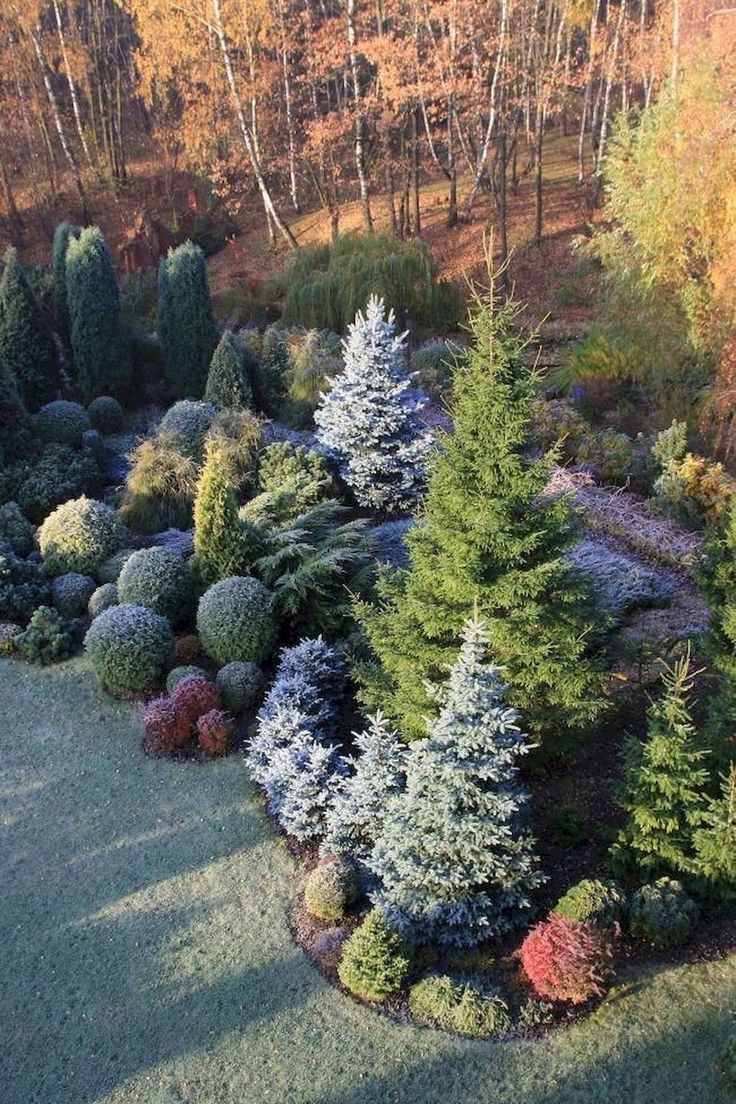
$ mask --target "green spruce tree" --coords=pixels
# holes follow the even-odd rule
[[[253,409],[253,396],[248,368],[251,362],[241,341],[231,330],[226,329],[223,333],[213,355],[209,370],[204,398],[219,409]]]
[[[66,349],[70,351],[70,331],[71,325],[68,301],[66,273],[66,257],[69,240],[78,238],[81,232],[80,228],[65,221],[57,225],[54,234],[52,252],[53,300],[57,331]]]
[[[623,870],[634,867],[652,876],[694,873],[694,835],[704,822],[708,773],[702,765],[706,753],[698,747],[688,705],[693,683],[689,653],[663,674],[664,691],[649,707],[646,739],[630,735],[623,746],[623,784],[620,804],[626,815],[626,821],[612,850],[613,863]]]
[[[736,764],[732,763],[729,772],[723,776],[721,795],[710,802],[703,818],[703,826],[695,832],[696,867],[697,874],[726,896],[736,896]]]
[[[574,577],[564,557],[574,538],[566,501],[542,496],[551,469],[548,459],[532,459],[530,435],[535,376],[523,363],[521,343],[512,333],[513,308],[476,302],[472,311],[473,345],[455,368],[453,405],[454,433],[446,435],[431,464],[428,497],[408,540],[409,572],[385,571],[379,583],[379,604],[358,604],[357,611],[378,662],[359,667],[364,702],[371,710],[379,707],[398,723],[401,735],[408,739],[423,736],[425,716],[434,710],[426,681],[436,682],[451,664],[462,627],[476,604],[488,628],[491,650],[509,679],[512,704],[521,710],[534,736],[561,736],[594,720],[602,710],[601,681],[589,644],[594,617],[582,583]]]
[[[707,699],[704,733],[704,742],[712,751],[718,766],[725,769],[731,761],[736,760],[736,501],[734,501],[724,524],[709,531],[706,538],[705,555],[700,562],[699,583],[710,609],[710,624],[706,647],[715,675],[715,690]]]
[[[0,355],[18,382],[26,405],[29,409],[34,410],[55,396],[59,382],[56,345],[40,304],[18,259],[16,250],[10,247],[5,254],[5,266],[0,286]]]
[[[289,350],[285,333],[276,326],[269,326],[264,333],[261,355],[257,365],[253,380],[254,396],[258,409],[272,418],[277,417],[286,398],[288,375],[290,364]]]
[[[197,569],[203,582],[209,584],[230,576],[249,574],[251,564],[261,550],[256,528],[240,520],[238,513],[238,500],[231,481],[230,468],[221,445],[213,438],[207,442],[205,461],[199,481],[194,506],[194,545]]]
[[[77,384],[86,401],[102,394],[124,397],[130,385],[131,363],[129,343],[121,325],[119,287],[109,251],[99,227],[86,227],[77,238],[70,237],[66,255],[66,283],[71,325],[71,340]]]
[[[201,248],[188,241],[171,251],[159,264],[158,332],[163,351],[166,376],[176,398],[202,398],[207,381],[208,371],[218,340],[210,295],[206,261]]]

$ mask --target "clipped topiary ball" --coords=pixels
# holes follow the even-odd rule
[[[353,993],[368,1000],[381,1001],[400,990],[407,980],[410,972],[410,959],[407,947],[399,935],[392,929],[379,910],[372,909],[346,943],[338,971],[340,981]]]
[[[197,626],[203,646],[208,654],[216,663],[223,665],[236,661],[262,662],[271,654],[276,644],[277,628],[273,613],[271,592],[256,578],[235,576],[216,582],[200,599],[197,616]]]
[[[34,527],[23,514],[16,502],[10,501],[0,507],[0,542],[8,543],[15,554],[22,557],[26,556],[33,550],[35,531]]]
[[[217,412],[211,403],[189,400],[182,400],[177,402],[167,411],[159,425],[158,430],[159,435],[164,438],[185,454],[194,457],[199,456],[203,450],[205,438]]]
[[[52,584],[52,597],[54,605],[61,615],[66,618],[74,618],[82,616],[86,613],[89,601],[96,587],[95,580],[89,576],[72,572],[57,577]]]
[[[99,680],[104,687],[113,691],[136,692],[147,691],[161,684],[173,647],[173,635],[168,620],[148,608],[130,605],[119,605],[107,609],[94,620],[85,637],[85,649],[92,662]]]
[[[626,907],[626,896],[614,880],[583,879],[567,891],[560,899],[554,909],[556,914],[572,920],[596,923],[604,927],[611,927],[621,919]]]
[[[191,737],[191,722],[184,710],[171,699],[163,697],[153,701],[146,707],[143,718],[143,724],[146,737],[152,749],[157,751],[170,752],[178,749],[185,745]]]
[[[265,677],[262,671],[255,663],[234,661],[221,668],[216,674],[216,683],[220,691],[224,707],[229,711],[237,715],[257,704],[261,697],[265,686]]]
[[[87,410],[92,425],[100,434],[107,435],[119,433],[124,429],[124,412],[120,403],[114,398],[110,396],[99,396],[90,403]]]
[[[169,673],[166,680],[166,687],[167,693],[171,694],[179,683],[186,678],[195,677],[207,680],[207,673],[203,668],[193,665],[180,665],[173,668]]]
[[[205,677],[189,676],[177,683],[171,692],[172,699],[178,703],[185,711],[193,724],[203,715],[211,711],[220,709],[221,703],[219,691],[215,683]]]
[[[305,884],[304,901],[307,911],[318,918],[326,920],[338,920],[344,917],[348,909],[357,899],[360,893],[360,884],[357,871],[353,863],[342,857],[336,857],[320,864],[311,871]]]
[[[194,583],[190,567],[181,555],[160,546],[135,552],[125,561],[117,581],[119,602],[149,607],[168,619],[175,626],[186,620],[191,614],[194,601]]]
[[[131,548],[123,548],[111,556],[102,563],[98,569],[96,575],[98,580],[101,584],[110,583],[116,583],[118,579],[123,566],[134,552],[135,550]]]
[[[232,746],[234,730],[233,718],[223,710],[213,709],[201,716],[198,720],[196,726],[199,747],[208,756],[215,757],[226,755]]]
[[[117,589],[116,583],[106,583],[96,588],[90,597],[88,605],[88,613],[91,619],[96,618],[105,610],[119,604]]]
[[[40,435],[46,442],[77,446],[81,444],[84,433],[91,428],[90,418],[86,410],[78,403],[65,400],[56,400],[43,406],[38,412],[35,419],[37,428]]]
[[[671,947],[681,944],[688,938],[697,921],[699,913],[698,907],[679,881],[664,876],[653,883],[642,886],[632,897],[629,912],[629,924],[632,935],[636,938],[651,940],[656,946]]]
[[[105,561],[122,547],[126,534],[115,510],[101,502],[84,497],[80,497],[64,503],[51,513],[42,524],[38,536],[40,548],[47,571],[53,576],[71,572],[94,575]]]

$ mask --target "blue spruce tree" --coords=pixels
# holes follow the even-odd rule
[[[440,692],[441,712],[429,729],[429,737],[413,746],[408,757],[406,791],[389,802],[384,826],[367,864],[380,885],[371,898],[393,926],[418,943],[435,942],[442,945],[473,946],[520,923],[530,906],[530,892],[544,880],[538,868],[534,841],[523,822],[523,812],[528,796],[519,785],[517,761],[530,747],[517,725],[517,713],[505,705],[498,667],[484,663],[488,640],[484,623],[474,618],[464,628],[460,654],[451,672],[448,685]]]
[[[431,435],[420,419],[419,414],[426,400],[414,387],[405,367],[404,345],[405,335],[396,336],[393,311],[386,318],[383,300],[371,296],[364,316],[359,311],[344,343],[344,372],[331,381],[314,416],[320,442],[337,460],[341,476],[354,493],[359,504],[387,512],[405,511],[413,508],[425,490],[427,461],[433,445]]]

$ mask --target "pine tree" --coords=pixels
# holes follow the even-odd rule
[[[237,336],[229,329],[224,331],[211,360],[204,398],[219,409],[252,409],[254,404],[247,363],[250,359]]]
[[[689,653],[663,674],[664,692],[649,707],[647,735],[644,741],[632,735],[625,742],[623,756],[623,787],[620,805],[628,817],[612,851],[614,863],[623,868],[632,864],[648,874],[688,874],[694,871],[693,836],[704,821],[705,792],[708,774],[702,765],[706,753],[698,748],[687,700],[693,686]]]
[[[278,327],[272,324],[264,333],[260,357],[255,367],[253,378],[254,395],[257,408],[271,418],[277,418],[287,395],[287,376],[290,365],[290,360],[286,334]]]
[[[407,748],[380,712],[369,719],[368,727],[359,734],[354,734],[354,745],[360,754],[349,762],[354,771],[344,782],[337,793],[328,817],[325,838],[321,849],[323,853],[344,853],[364,862],[368,858],[382,828],[387,802],[404,789]]]
[[[405,792],[389,801],[383,828],[367,864],[381,885],[372,898],[393,926],[416,941],[471,946],[520,923],[530,906],[530,892],[544,880],[538,869],[533,840],[523,824],[522,815],[528,796],[518,784],[518,760],[530,747],[517,725],[518,714],[505,705],[499,668],[484,663],[489,638],[483,622],[474,618],[463,628],[461,651],[450,673],[449,684],[440,692],[441,714],[429,727],[429,738],[415,744],[408,754]]]
[[[122,397],[130,385],[131,365],[129,345],[121,324],[119,287],[108,248],[99,227],[87,227],[75,238],[69,238],[66,256],[66,282],[71,328],[71,340],[77,385],[87,401],[100,394]]]
[[[359,312],[344,344],[344,372],[332,379],[314,416],[320,442],[336,457],[342,478],[354,493],[359,504],[387,512],[404,511],[413,508],[424,493],[427,461],[433,446],[432,437],[421,422],[419,414],[426,400],[415,390],[405,368],[405,335],[396,336],[393,311],[386,318],[383,300],[373,297],[369,300],[365,316]]]
[[[592,721],[603,709],[597,660],[591,655],[589,637],[595,622],[583,583],[573,574],[565,555],[575,538],[566,501],[542,496],[549,475],[550,461],[529,457],[534,376],[522,361],[522,346],[510,331],[514,308],[476,302],[472,317],[473,345],[455,367],[453,407],[454,433],[445,437],[432,463],[427,499],[419,522],[407,536],[410,565],[408,572],[386,570],[379,582],[379,604],[358,604],[357,611],[379,663],[359,669],[365,706],[384,708],[406,739],[422,736],[425,716],[434,710],[426,682],[436,682],[451,663],[461,628],[476,604],[488,628],[493,653],[511,683],[512,704],[521,710],[534,737],[554,735],[557,740]]]
[[[16,250],[10,247],[5,254],[5,266],[0,286],[0,356],[19,384],[26,406],[33,411],[55,396],[59,382],[56,346],[42,309],[18,259]]]
[[[705,555],[700,562],[700,585],[710,610],[710,624],[706,647],[716,676],[715,692],[708,697],[704,730],[704,741],[712,749],[717,763],[724,768],[736,758],[736,500],[722,528],[715,528],[707,533]]]
[[[52,252],[53,300],[57,331],[65,347],[70,350],[70,330],[71,324],[68,301],[66,274],[66,257],[69,240],[78,238],[82,229],[65,221],[57,225],[54,234]]]
[[[189,241],[172,250],[159,264],[158,334],[162,345],[166,376],[177,398],[201,398],[206,385],[208,371],[218,340],[209,289],[206,260],[200,247]]]
[[[194,547],[198,571],[203,582],[209,584],[229,576],[248,574],[251,565],[261,550],[260,539],[256,528],[241,520],[238,513],[238,501],[222,451],[216,438],[207,440],[205,460],[198,483],[194,506]]]
[[[703,816],[703,826],[695,832],[696,868],[699,875],[728,895],[736,895],[736,764],[732,763],[729,772],[722,777],[722,794],[710,803]]]

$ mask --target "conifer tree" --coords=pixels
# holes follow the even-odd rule
[[[621,869],[632,864],[650,875],[691,873],[695,870],[693,836],[704,821],[705,791],[708,775],[702,764],[706,754],[698,748],[687,700],[693,686],[689,653],[663,674],[664,692],[649,707],[646,740],[630,735],[624,746],[623,788],[620,804],[628,817],[612,851],[614,861]]]
[[[454,368],[453,434],[446,435],[432,461],[428,494],[420,519],[407,536],[409,571],[386,570],[379,581],[379,604],[358,604],[357,611],[378,661],[358,669],[367,708],[382,707],[397,724],[404,739],[422,736],[425,716],[434,710],[426,682],[436,682],[451,663],[461,629],[476,604],[488,628],[492,651],[509,679],[512,704],[521,710],[534,737],[554,734],[556,741],[593,720],[603,709],[598,665],[588,642],[595,618],[581,579],[575,577],[564,555],[575,538],[565,500],[542,496],[550,472],[550,460],[530,458],[530,432],[535,377],[522,361],[522,345],[510,331],[514,309],[477,301],[472,312],[473,345]]]
[[[10,451],[15,449],[18,432],[22,429],[28,428],[30,419],[25,408],[19,387],[14,375],[10,371],[0,355],[0,449]]]
[[[0,285],[0,356],[19,384],[27,408],[33,410],[55,396],[59,383],[56,345],[42,309],[18,259],[16,250],[10,247],[5,254],[5,266]]]
[[[158,334],[162,345],[166,376],[177,398],[201,398],[206,385],[209,367],[218,341],[209,288],[206,261],[201,248],[188,241],[169,252],[159,265]]]
[[[223,333],[213,355],[209,370],[204,399],[219,409],[253,409],[253,395],[247,365],[249,358],[241,341],[231,330],[227,329]]]
[[[75,238],[69,239],[66,255],[66,282],[71,328],[71,343],[74,360],[76,380],[80,390],[87,401],[100,394],[123,396],[130,384],[131,366],[129,345],[121,324],[119,287],[108,248],[99,227],[87,227]]]
[[[433,446],[433,438],[418,416],[426,400],[414,388],[405,367],[405,334],[396,336],[393,311],[386,316],[383,300],[371,296],[364,316],[359,312],[350,327],[344,346],[344,372],[329,381],[328,390],[322,394],[314,419],[318,427],[318,439],[337,459],[341,476],[354,493],[359,504],[387,512],[404,511],[413,508],[425,491],[427,461]]]
[[[287,375],[290,365],[289,351],[285,333],[277,326],[273,325],[268,327],[264,333],[260,357],[253,372],[253,386],[256,407],[271,418],[277,418],[287,395]]]
[[[70,349],[70,319],[67,290],[66,271],[66,257],[69,240],[73,238],[78,238],[82,229],[65,221],[57,225],[54,234],[52,252],[53,300],[57,331],[65,347]]]
[[[702,827],[697,830],[694,838],[697,861],[697,874],[730,896],[736,895],[736,764],[732,763],[729,772],[723,776],[721,795],[710,802],[704,814]]]
[[[723,527],[709,530],[706,538],[705,555],[700,562],[700,585],[710,610],[710,622],[706,648],[716,675],[715,692],[708,697],[704,730],[704,741],[712,750],[717,763],[723,768],[736,759],[736,501],[733,502]]]
[[[298,840],[314,839],[324,833],[330,808],[335,798],[338,780],[345,768],[335,745],[322,742],[309,726],[302,724],[290,731],[288,742],[273,751],[264,786],[271,796],[270,808],[284,830]]]
[[[326,832],[322,847],[322,853],[343,853],[363,861],[368,858],[382,827],[388,801],[402,790],[405,782],[406,748],[381,712],[369,718],[368,727],[359,734],[354,734],[354,745],[360,754],[350,762],[354,770],[338,790],[328,816]]]
[[[521,922],[530,906],[530,892],[543,881],[535,856],[534,841],[523,823],[523,812],[528,796],[518,784],[518,760],[530,747],[517,725],[518,714],[505,704],[499,668],[485,662],[489,637],[483,622],[474,618],[463,628],[461,651],[450,673],[449,684],[440,692],[441,714],[429,727],[429,738],[415,744],[408,753],[405,792],[390,800],[382,830],[367,864],[381,886],[371,897],[392,925],[416,941],[472,946]]]
[[[241,520],[238,513],[238,500],[217,437],[207,440],[205,459],[197,488],[194,506],[194,547],[198,571],[203,582],[209,584],[225,578],[249,573],[250,566],[261,550],[256,528]]]

